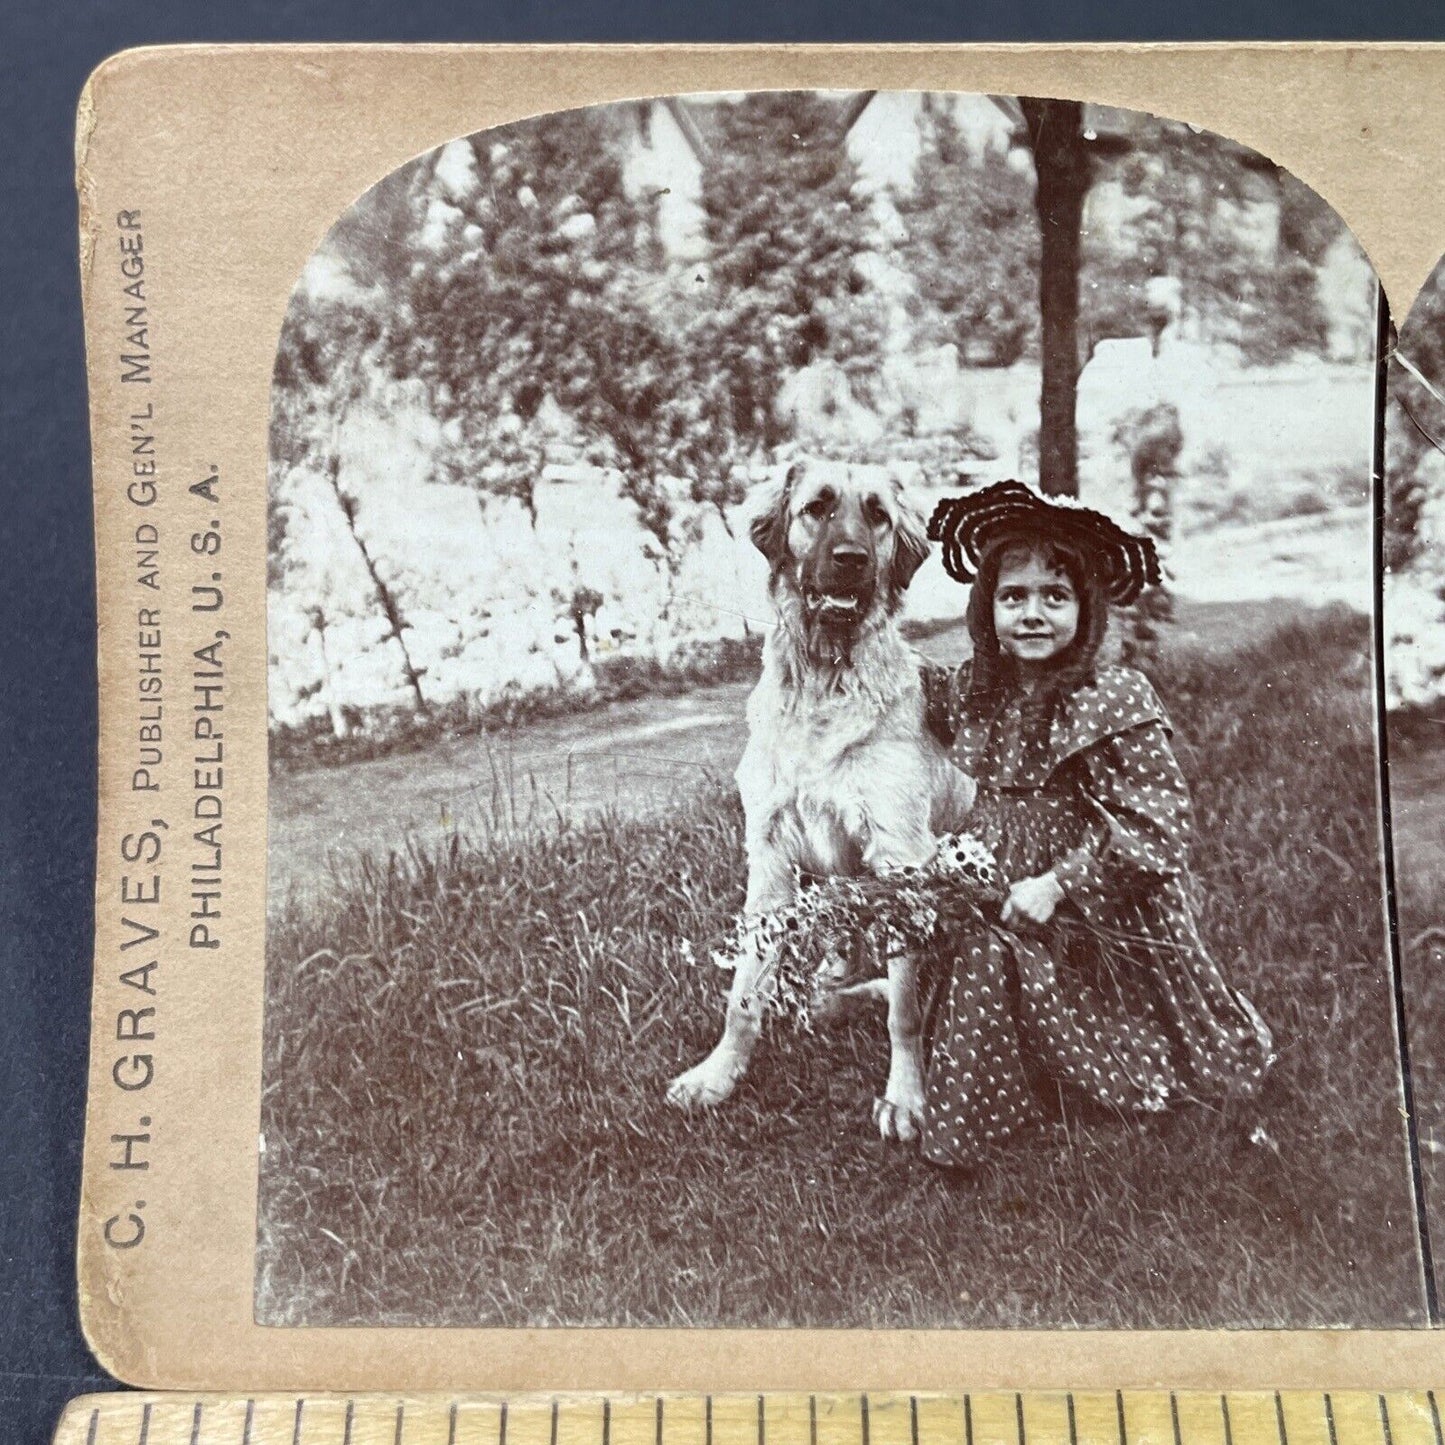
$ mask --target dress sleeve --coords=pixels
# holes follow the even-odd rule
[[[957,732],[956,689],[957,676],[952,669],[925,661],[919,666],[924,696],[924,719],[926,727],[945,748],[951,745]]]
[[[1182,872],[1187,865],[1190,825],[1190,801],[1187,786],[1169,743],[1167,729],[1161,721],[1148,721],[1114,734],[1080,753],[1075,761],[1082,773],[1081,790],[1096,816],[1084,842],[1054,865],[1053,871],[1066,895],[1085,911],[1118,902],[1120,897]]]

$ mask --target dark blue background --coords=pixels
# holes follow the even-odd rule
[[[106,1385],[78,1334],[73,1271],[91,960],[95,724],[94,609],[89,459],[72,180],[74,102],[89,70],[108,53],[137,44],[205,40],[689,40],[972,40],[1437,39],[1445,37],[1441,0],[1400,3],[1367,14],[1357,0],[1224,0],[1210,8],[1128,0],[986,0],[966,6],[922,0],[911,3],[680,3],[676,0],[517,0],[485,6],[425,0],[298,0],[204,8],[192,0],[56,5],[9,0],[0,23],[0,102],[7,178],[0,196],[0,312],[6,339],[0,349],[0,656],[0,977],[10,990],[1,1000],[5,1205],[0,1212],[0,1440],[20,1445],[47,1440],[66,1399]]]

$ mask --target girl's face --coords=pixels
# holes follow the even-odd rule
[[[1000,649],[1026,671],[1038,671],[1055,660],[1073,642],[1078,630],[1080,608],[1077,590],[1065,572],[1050,566],[1042,556],[1029,548],[1010,549],[1001,562],[993,603],[994,626]]]

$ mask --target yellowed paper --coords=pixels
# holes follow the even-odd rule
[[[76,144],[91,390],[102,690],[95,1014],[81,1229],[80,1300],[88,1338],[119,1376],[155,1388],[941,1388],[970,1383],[1336,1387],[1417,1383],[1439,1361],[1396,1049],[1395,997],[1379,840],[1373,670],[1377,364],[1382,357],[1375,273],[1399,317],[1445,250],[1445,204],[1434,184],[1444,64],[1437,46],[211,48],[127,52],[88,84]],[[1195,1192],[1202,1217],[1214,1191],[1248,1222],[1190,1256],[1169,1207],[1115,1216],[1067,1112],[1049,1144],[946,1183],[871,1131],[868,1091],[817,1118],[821,1181],[808,1152],[770,1157],[769,1131],[818,1106],[819,1071],[765,1089],[742,1127],[717,1115],[683,1124],[662,1094],[722,1008],[699,1002],[682,946],[701,955],[718,942],[675,930],[681,1007],[653,982],[585,991],[589,967],[612,968],[715,885],[689,878],[680,829],[633,883],[640,912],[602,929],[583,902],[551,976],[502,999],[473,987],[486,972],[466,931],[480,808],[494,841],[516,827],[520,799],[562,877],[606,815],[690,789],[710,758],[686,752],[695,726],[742,742],[741,693],[619,693],[609,723],[610,783],[564,711],[549,719],[534,697],[546,690],[486,640],[515,594],[559,609],[532,650],[592,676],[615,654],[639,657],[635,613],[607,614],[634,575],[655,575],[671,618],[698,589],[744,650],[771,624],[734,498],[685,524],[684,507],[665,487],[620,494],[645,515],[650,498],[676,502],[675,528],[632,537],[636,557],[597,581],[608,515],[589,540],[571,514],[594,503],[582,417],[593,393],[569,399],[560,381],[553,452],[538,455],[552,497],[471,499],[427,471],[466,428],[448,412],[468,369],[453,365],[405,444],[391,420],[363,426],[324,348],[309,353],[296,297],[323,294],[335,317],[409,292],[450,323],[417,247],[449,286],[481,238],[486,187],[499,207],[543,204],[507,164],[517,121],[605,106],[673,279],[707,271],[708,149],[755,92],[820,92],[857,142],[846,201],[868,225],[908,232],[909,203],[889,201],[895,137],[934,114],[913,93],[964,97],[996,190],[1018,175],[1029,113],[1016,96],[1085,102],[1084,140],[1126,147],[1132,137],[1155,175],[1219,138],[1265,156],[1300,216],[1337,219],[1308,264],[1339,281],[1304,354],[1259,357],[1277,342],[1276,299],[1252,301],[1286,205],[1243,188],[1227,203],[1239,234],[1236,333],[1222,341],[1167,284],[1116,323],[1086,307],[1081,500],[1129,511],[1129,465],[1148,449],[1146,414],[1183,416],[1182,469],[1210,502],[1180,512],[1172,633],[1204,651],[1265,645],[1284,621],[1301,627],[1280,676],[1327,658],[1332,700],[1301,685],[1292,717],[1345,821],[1350,855],[1323,821],[1297,873],[1276,854],[1238,866],[1225,907],[1317,888],[1345,900],[1274,965],[1315,990],[1266,1010],[1275,1053],[1325,1039],[1308,1091],[1297,1073],[1288,1109],[1296,1150],[1288,1189],[1271,1194],[1282,1130],[1268,1090],[1211,1136]],[[851,467],[847,487],[901,460],[932,505],[940,466],[923,422],[960,376],[979,398],[967,426],[987,442],[950,474],[968,485],[1049,468],[1032,433],[1038,376],[929,333],[938,372],[925,372],[916,305],[901,291],[802,393],[790,374],[791,431],[768,465]],[[446,611],[426,567],[462,566],[476,538],[556,536],[575,584],[518,573]],[[804,1243],[753,1250],[737,1219],[723,1219],[748,1170],[771,1170],[791,1228],[806,1219],[827,1277],[812,1277]],[[387,1012],[419,976],[409,962],[419,878],[434,879],[439,918],[461,919],[413,1011]],[[432,174],[431,209],[399,252],[363,276],[387,179],[397,189]],[[437,1195],[471,1121],[477,1152],[511,1150],[517,1193]],[[347,993],[359,1045],[342,1114],[315,1103],[341,1075],[305,1062],[343,1035],[311,1027]],[[547,1050],[575,1049],[610,1065],[586,1084],[596,1115],[575,1117],[531,1080],[547,1077]],[[398,1119],[411,1060],[454,1038],[427,1077],[459,1079],[454,1113],[422,1097],[400,1141],[373,1131]],[[964,602],[934,560],[903,617],[927,628],[950,619],[956,636]],[[906,354],[909,376],[881,401],[844,363],[871,345]],[[537,1013],[535,1057],[485,1033],[490,1010]],[[1168,358],[1234,351],[1206,383],[1168,383]],[[582,246],[606,223],[569,196],[555,233]],[[866,273],[821,324],[838,337],[882,280]],[[1299,489],[1261,511],[1267,456],[1299,469]],[[602,1035],[645,1037],[646,1079],[629,1078]],[[462,469],[526,471],[494,432]],[[350,917],[316,902],[366,852],[376,868],[350,877]],[[1321,1117],[1318,1187],[1301,1187],[1299,1142]],[[351,1155],[357,1174],[309,1175],[274,1162]],[[1186,775],[1208,747],[1170,698]],[[1139,1270],[1090,1283],[1096,1239]],[[744,847],[725,781],[714,848]],[[1119,235],[1142,182],[1119,171],[1111,193]],[[636,1210],[587,1211],[634,1170]],[[358,389],[384,373],[370,340],[351,352]],[[968,1281],[948,1273],[970,1249],[1004,1262]],[[395,719],[440,718],[439,730],[396,744]],[[1165,139],[1140,146],[1134,116],[1163,117]],[[697,558],[749,556],[733,584]],[[1047,1251],[1017,1220],[1058,1221]],[[691,1212],[653,1207],[686,1179]],[[444,615],[453,632],[432,644],[418,618]],[[298,389],[277,368],[300,356],[312,379]],[[1274,815],[1310,798],[1250,795]],[[1131,402],[1088,412],[1088,387]],[[1363,944],[1344,960],[1328,952],[1346,929]],[[349,585],[367,612],[327,609]],[[356,670],[385,653],[385,687]]]

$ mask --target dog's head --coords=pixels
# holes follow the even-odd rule
[[[774,587],[785,585],[798,597],[807,628],[841,641],[855,635],[867,621],[891,614],[930,549],[922,519],[906,502],[898,475],[886,466],[808,459],[793,463],[782,480],[764,494],[749,529],[753,541],[768,559]]]

